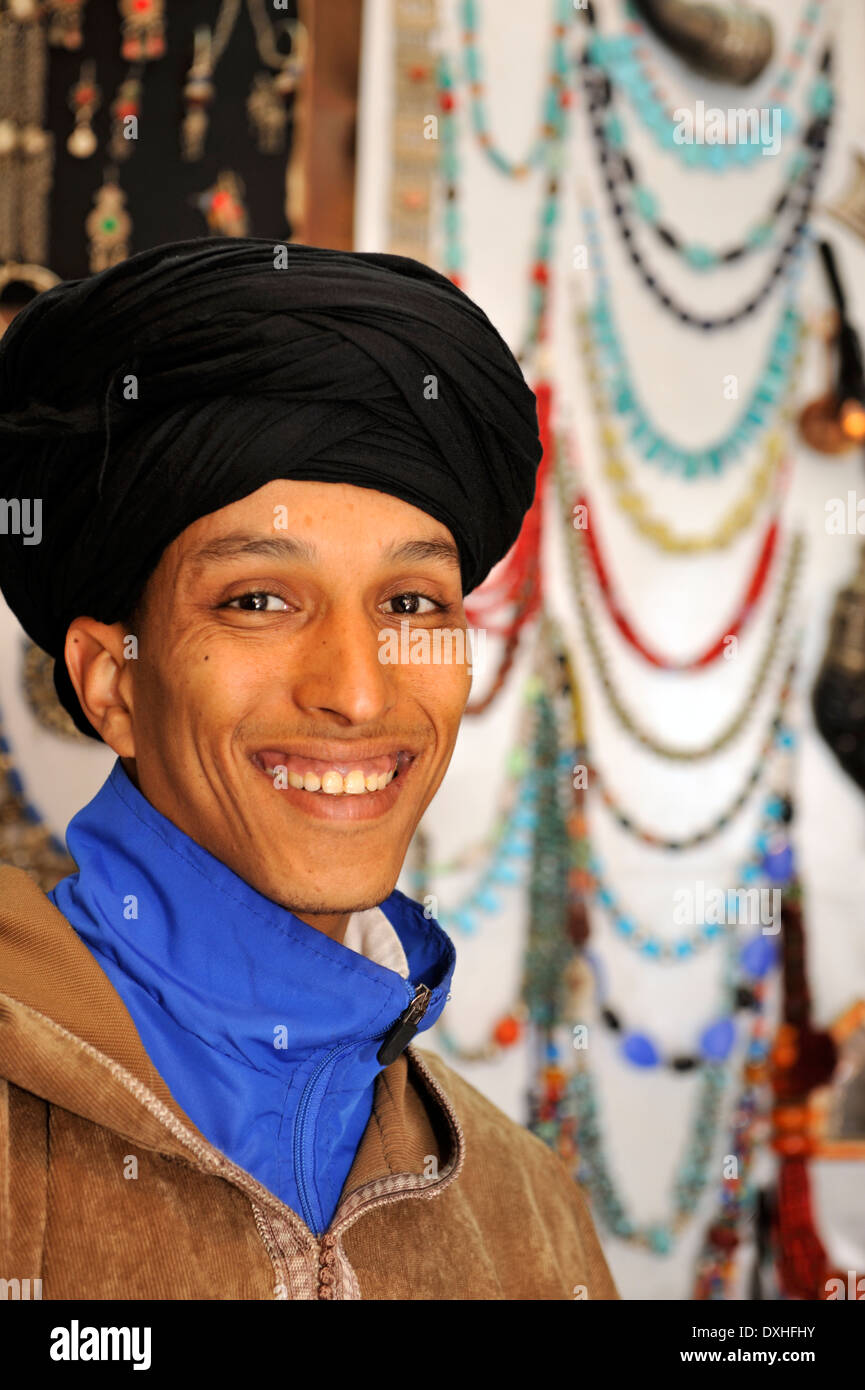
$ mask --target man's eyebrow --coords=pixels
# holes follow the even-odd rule
[[[190,565],[198,570],[210,562],[228,561],[246,556],[260,556],[273,559],[294,559],[313,564],[319,557],[317,547],[309,541],[294,536],[268,537],[252,534],[232,533],[215,539],[196,550],[189,558]],[[460,568],[459,552],[454,542],[444,538],[395,541],[383,551],[381,558],[385,563],[401,563],[422,562],[430,560],[443,562],[452,567]]]

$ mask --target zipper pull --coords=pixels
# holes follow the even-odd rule
[[[424,984],[419,984],[414,997],[407,1007],[388,1031],[384,1038],[377,1054],[377,1059],[383,1066],[387,1066],[397,1058],[415,1035],[427,1009],[431,995],[430,989]]]

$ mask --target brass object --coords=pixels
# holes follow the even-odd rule
[[[828,456],[836,456],[847,454],[862,442],[845,424],[845,408],[849,408],[849,403],[840,399],[836,391],[835,348],[840,322],[837,310],[829,310],[821,319],[816,335],[822,339],[826,353],[827,371],[827,390],[803,407],[798,416],[797,425],[800,436],[811,449]]]
[[[145,6],[137,0],[118,0],[122,22],[121,31],[121,53],[124,60],[132,62],[149,61],[163,57],[166,47],[164,25],[164,0],[149,0]]]
[[[95,62],[87,59],[82,65],[79,81],[72,87],[69,97],[69,104],[75,116],[75,127],[66,142],[66,149],[74,158],[83,159],[89,158],[95,153],[97,146],[97,138],[91,124],[94,115],[101,105],[101,90],[95,80]]]
[[[853,169],[848,185],[837,199],[824,210],[840,221],[865,241],[865,154],[856,150],[853,155]]]
[[[83,40],[83,13],[86,0],[48,0],[47,7],[48,27],[47,36],[48,42],[51,46],[64,48],[68,51],[75,51],[81,48]]]
[[[41,292],[59,283],[59,277],[45,266],[35,264],[21,263],[11,260],[0,265],[0,292],[9,281],[22,281]]]
[[[34,295],[15,293],[15,286],[26,286],[37,293],[47,289],[58,282],[58,277],[44,266],[24,264],[10,260],[0,264],[0,338],[7,329],[18,313]]]
[[[248,236],[248,215],[244,204],[245,186],[243,180],[230,169],[219,172],[217,182],[196,199],[197,205],[207,220],[209,230],[212,234],[231,236]]]
[[[388,251],[426,261],[430,254],[430,222],[434,201],[440,145],[428,129],[429,115],[438,112],[435,39],[439,23],[437,0],[395,0],[393,68],[394,104],[391,128],[391,164],[388,217]]]
[[[27,638],[24,645],[23,684],[25,696],[30,710],[39,725],[50,732],[81,743],[92,742],[76,726],[68,713],[59,702],[53,682],[53,658]]]
[[[774,46],[774,35],[772,21],[759,11],[715,3],[689,3],[685,0],[635,0],[636,7],[655,34],[695,71],[707,77],[739,86],[746,86],[756,80],[770,61]]]
[[[230,40],[240,12],[242,0],[223,0],[212,32],[207,26],[199,26],[194,33],[193,59],[187,74],[183,92],[185,112],[181,125],[181,157],[188,162],[200,160],[203,156],[209,124],[208,110],[215,97],[214,75],[218,64]]]
[[[47,81],[47,40],[40,7],[17,3],[0,12],[0,261],[11,259],[44,264],[48,257],[49,195],[53,176],[54,136],[45,124]]]
[[[860,547],[858,569],[852,581],[837,594],[831,621],[828,643],[812,694],[812,706],[817,728],[845,772],[865,792],[865,542]]]
[[[288,115],[287,100],[296,92],[309,66],[310,48],[309,32],[301,20],[285,19],[272,26],[263,0],[247,0],[248,11],[254,30],[259,58],[273,71],[256,73],[247,101],[247,113],[256,135],[258,149],[264,154],[278,154],[284,149]],[[277,35],[285,32],[290,38],[290,52],[282,53],[277,45]]]
[[[803,440],[815,451],[830,456],[849,453],[860,442],[846,434],[842,424],[841,413],[843,404],[835,394],[830,392],[815,399],[803,408],[798,419],[798,429]]]
[[[88,239],[90,272],[96,273],[119,263],[128,256],[132,222],[125,206],[126,196],[117,181],[116,171],[111,171],[94,195],[94,206],[85,220],[85,228]]]
[[[832,667],[857,676],[865,673],[865,542],[860,547],[858,569],[850,584],[841,589],[836,597],[830,628],[830,635],[823,661],[823,667]]]

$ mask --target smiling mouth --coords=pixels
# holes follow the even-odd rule
[[[253,755],[253,762],[272,778],[276,787],[288,787],[316,796],[326,796],[338,798],[375,796],[384,791],[399,774],[401,769],[409,765],[417,756],[405,750],[399,750],[373,758],[337,760],[320,760],[277,750],[266,749]]]

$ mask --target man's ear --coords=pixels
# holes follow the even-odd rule
[[[135,758],[132,712],[132,683],[126,649],[128,638],[123,622],[108,625],[87,617],[79,617],[70,624],[66,637],[64,655],[71,682],[86,716],[105,742],[120,757]]]

